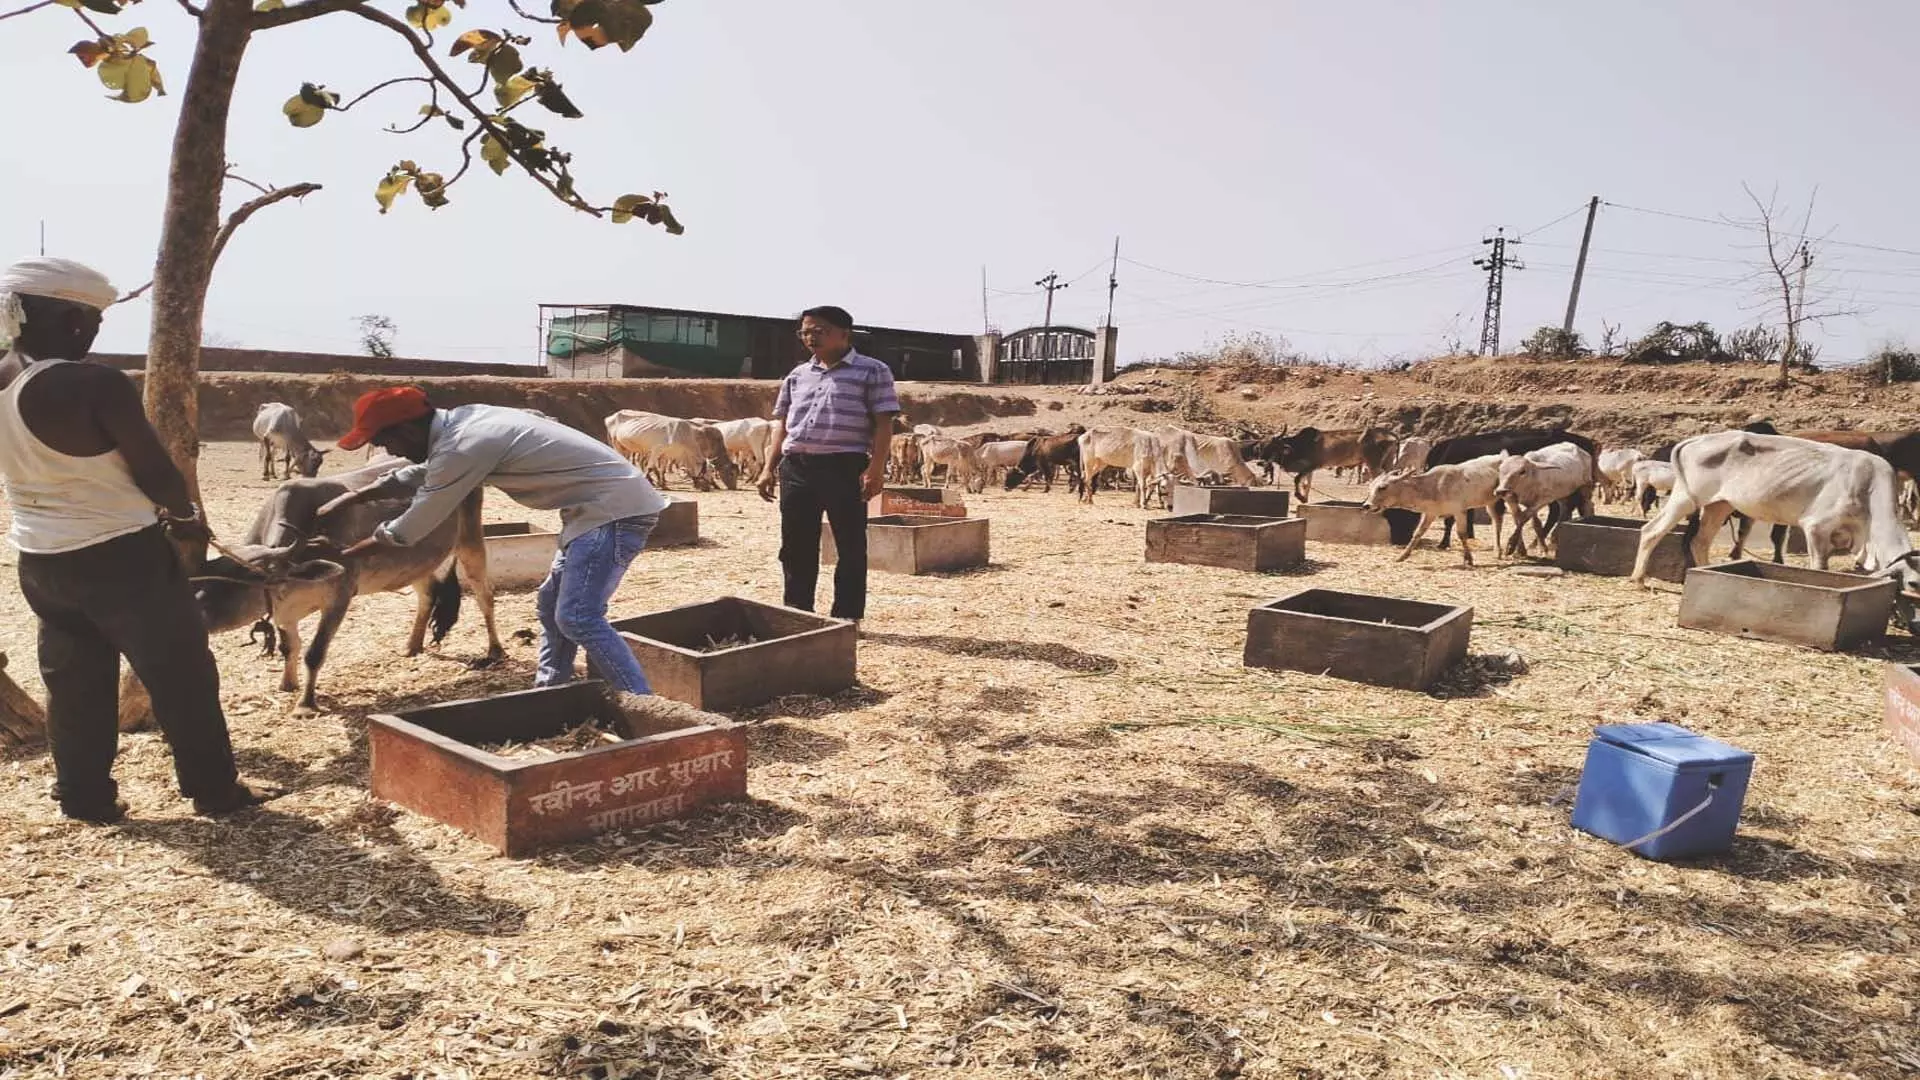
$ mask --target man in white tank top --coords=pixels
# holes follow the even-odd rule
[[[154,713],[172,750],[179,787],[201,813],[220,815],[259,801],[237,778],[215,665],[193,591],[167,534],[203,539],[207,534],[186,482],[145,417],[138,390],[125,374],[104,365],[83,363],[116,292],[102,275],[76,263],[44,258],[23,261],[0,272],[0,336],[13,343],[0,359],[0,476],[7,488],[22,593],[39,620],[38,660],[48,693],[47,722],[56,775],[53,795],[67,817],[108,824],[125,814],[110,770],[116,753],[119,662],[123,655],[150,692]]]

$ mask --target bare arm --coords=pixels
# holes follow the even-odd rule
[[[889,456],[894,414],[882,413],[874,416],[873,433],[870,445],[870,462],[863,481],[863,497],[870,499],[880,494],[884,486],[885,469]]]
[[[102,366],[87,365],[92,382],[91,392],[95,422],[122,455],[138,488],[171,517],[184,520],[195,516],[190,489],[183,474],[171,458],[145,414],[139,394],[131,380],[123,372]]]

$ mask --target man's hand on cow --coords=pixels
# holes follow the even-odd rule
[[[196,516],[192,518],[166,518],[163,523],[166,532],[170,538],[180,541],[199,543],[210,541],[212,537],[211,531],[203,517]]]
[[[884,468],[882,464],[867,468],[863,476],[862,489],[862,497],[866,500],[871,500],[881,494],[885,486]]]
[[[342,558],[351,557],[387,546],[377,535],[368,537],[349,546],[339,553]]]
[[[777,471],[770,465],[759,477],[757,483],[757,492],[763,500],[771,502],[776,499]]]
[[[362,490],[351,490],[322,505],[316,512],[316,519],[323,519],[357,502],[362,497]]]

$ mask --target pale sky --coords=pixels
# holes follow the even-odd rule
[[[1074,282],[1058,299],[1054,321],[1093,326],[1105,315],[1107,256],[1122,238],[1115,320],[1124,362],[1205,346],[1231,331],[1282,334],[1301,350],[1369,361],[1433,354],[1452,336],[1477,344],[1485,278],[1470,264],[1495,226],[1532,234],[1508,280],[1504,343],[1561,318],[1587,196],[1621,205],[1601,208],[1578,326],[1592,340],[1606,319],[1637,333],[1662,317],[1732,328],[1756,320],[1754,235],[1711,220],[1750,212],[1741,183],[1799,205],[1818,187],[1814,232],[1831,234],[1817,270],[1843,305],[1866,310],[1816,331],[1827,361],[1852,359],[1884,339],[1920,339],[1920,223],[1912,212],[1919,103],[1908,84],[1920,6],[1903,0],[1616,0],[1605,5],[1496,0],[1439,3],[1109,0],[672,0],[634,53],[559,46],[538,26],[527,61],[553,67],[587,118],[570,122],[531,109],[593,198],[667,190],[687,235],[601,223],[563,208],[526,178],[476,169],[435,212],[408,195],[384,218],[371,199],[374,182],[400,157],[452,173],[456,136],[441,126],[398,137],[379,129],[412,119],[424,95],[400,86],[306,131],[288,126],[279,107],[304,78],[349,95],[411,67],[397,37],[346,14],[258,35],[246,57],[227,154],[247,176],[276,183],[322,182],[324,192],[262,213],[242,230],[217,267],[206,326],[212,338],[255,347],[354,352],[356,314],[391,316],[402,355],[509,362],[537,361],[537,302],[626,302],[775,315],[838,302],[863,322],[972,333],[982,326],[980,267],[989,268],[994,323],[1009,330],[1041,321],[1034,281],[1051,269]],[[123,105],[63,51],[86,31],[68,11],[52,8],[0,23],[0,66],[11,88],[0,152],[0,258],[33,253],[44,218],[49,252],[94,263],[127,288],[150,277],[177,96]],[[148,26],[164,76],[184,85],[193,26],[175,4],[150,0],[110,23]],[[141,350],[150,312],[142,301],[114,309],[100,348]],[[472,0],[453,27],[522,25],[499,0]]]

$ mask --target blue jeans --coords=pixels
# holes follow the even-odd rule
[[[644,549],[648,536],[658,522],[658,514],[617,520],[580,535],[556,553],[548,575],[538,593],[537,609],[543,632],[538,655],[537,688],[572,682],[578,650],[584,648],[592,667],[615,688],[638,694],[650,694],[650,686],[638,662],[607,618],[608,603],[632,561]]]

